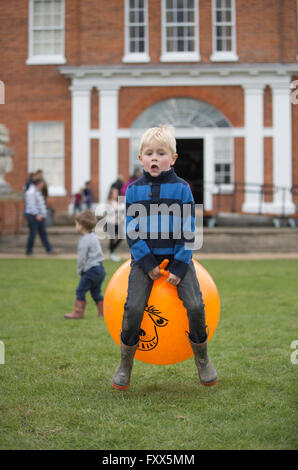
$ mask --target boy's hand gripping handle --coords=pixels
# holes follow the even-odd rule
[[[160,263],[159,267],[161,274],[167,277],[170,275],[170,272],[165,269],[167,266],[169,262],[169,261],[170,260],[167,259],[163,260],[161,264]]]

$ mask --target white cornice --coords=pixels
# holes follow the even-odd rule
[[[290,83],[292,76],[298,74],[298,63],[286,64],[276,64],[219,64],[179,65],[161,64],[157,66],[147,65],[141,65],[89,66],[85,65],[77,66],[63,66],[59,67],[60,73],[66,77],[73,80],[72,85],[76,86],[84,82],[85,86],[96,86],[101,89],[103,87],[112,89],[127,86],[193,86],[216,85],[224,86],[257,84],[261,87],[267,85],[286,85]]]

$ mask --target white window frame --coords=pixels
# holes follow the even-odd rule
[[[45,126],[49,124],[58,123],[63,125],[63,135],[62,139],[63,139],[62,143],[63,153],[63,185],[61,186],[48,185],[48,192],[49,196],[66,196],[65,181],[65,126],[63,121],[33,121],[28,123],[28,171],[29,173],[33,171],[33,165],[32,167],[33,157],[32,145],[33,143],[33,128],[36,124]]]
[[[217,61],[225,62],[223,61],[238,61],[239,58],[236,52],[236,0],[231,0],[232,8],[232,20],[230,24],[229,24],[232,28],[232,51],[217,51],[216,46],[217,41],[216,30],[217,25],[216,20],[216,0],[212,0],[212,42],[213,52],[209,60],[216,62]],[[222,22],[220,25],[224,25]]]
[[[222,193],[232,193],[234,190],[234,138],[230,136],[226,136],[222,135],[224,136],[214,136],[214,155],[213,159],[214,183],[214,189],[213,194]],[[230,158],[225,161],[218,161],[216,158],[216,148],[215,141],[217,137],[222,138],[227,138],[231,139]],[[230,179],[231,179],[230,183],[216,183],[216,172],[215,168],[216,164],[229,164],[230,166]]]
[[[167,38],[166,35],[166,29],[167,25],[166,18],[166,0],[162,0],[161,4],[162,12],[161,11],[162,19],[161,31],[162,37],[162,54],[160,58],[161,62],[196,62],[200,61],[199,46],[199,0],[194,0],[194,4],[195,18],[194,22],[195,28],[195,51],[191,52],[167,52],[166,45]]]
[[[130,50],[129,29],[130,25],[129,16],[130,11],[129,0],[125,0],[125,8],[124,15],[125,13],[124,36],[124,48],[125,46],[124,55],[122,61],[125,63],[137,63],[150,62],[150,59],[148,51],[149,50],[148,39],[148,0],[144,0],[144,18],[145,36],[144,40],[145,40],[145,52],[131,52]]]
[[[56,64],[66,64],[65,51],[65,0],[62,0],[62,22],[63,26],[62,31],[62,49],[64,53],[60,55],[33,55],[33,10],[34,12],[33,6],[34,0],[29,0],[29,20],[28,29],[29,27],[28,36],[28,54],[29,56],[25,63],[28,65],[33,65]]]

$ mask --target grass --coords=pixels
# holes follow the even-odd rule
[[[298,260],[237,261],[221,260],[205,260],[201,262],[215,280],[221,297],[221,317],[216,332],[209,345],[210,355],[219,375],[217,386],[206,388],[200,385],[192,358],[181,363],[169,366],[157,366],[135,361],[131,386],[127,392],[116,391],[111,386],[111,377],[119,360],[119,349],[109,335],[103,318],[97,318],[95,308],[90,298],[86,312],[86,319],[82,321],[66,321],[62,315],[72,310],[76,284],[75,261],[50,259],[0,260],[0,288],[1,300],[0,339],[5,345],[5,364],[0,366],[1,393],[0,398],[0,449],[135,449],[151,450],[240,449],[297,449],[297,417],[296,386],[297,366],[291,363],[291,342],[296,339]],[[118,264],[106,261],[105,265],[107,273],[104,288]]]

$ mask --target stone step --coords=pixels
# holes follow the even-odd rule
[[[298,253],[298,228],[246,227],[221,227],[209,228],[205,227],[203,231],[203,244],[199,252],[206,253]],[[76,253],[78,240],[80,236],[75,230],[74,226],[52,226],[47,229],[49,239],[54,248],[64,253]],[[10,236],[0,235],[0,253],[24,253],[28,232],[28,227],[23,227],[18,235]],[[117,253],[128,255],[129,252],[126,241],[124,239],[117,249]],[[35,243],[35,252],[39,254],[45,252],[37,235]],[[109,239],[102,239],[101,243],[104,253],[108,253]]]

